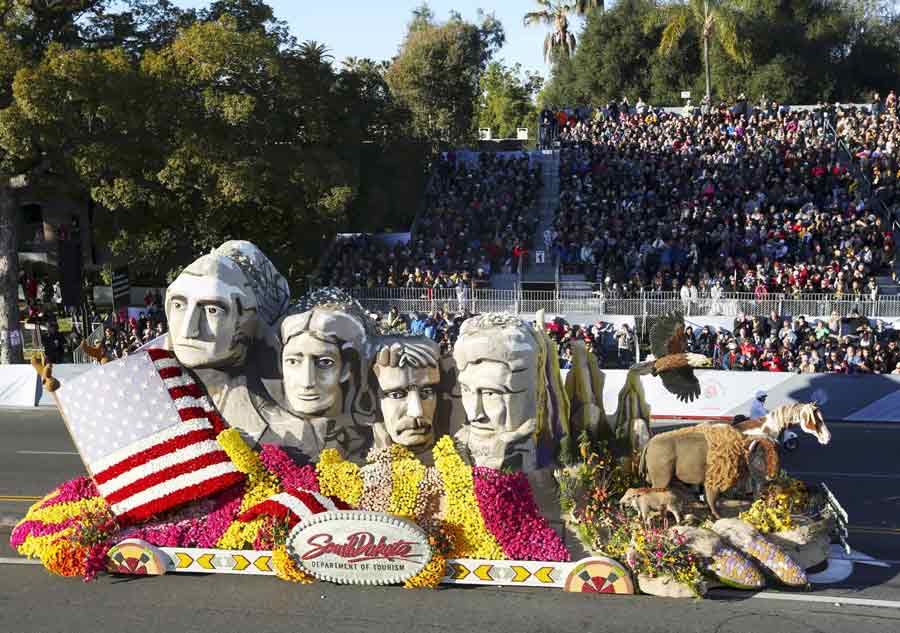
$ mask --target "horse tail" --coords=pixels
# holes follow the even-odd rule
[[[646,478],[646,455],[650,442],[647,442],[644,446],[641,451],[638,468],[637,474],[642,477]]]

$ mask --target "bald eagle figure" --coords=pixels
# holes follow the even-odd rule
[[[711,360],[704,355],[687,352],[687,344],[683,316],[679,313],[672,313],[660,318],[652,328],[650,334],[651,350],[656,359],[636,364],[629,370],[641,375],[649,374],[660,377],[665,388],[681,401],[690,402],[699,397],[701,391],[699,382],[693,371],[694,368],[707,368],[712,366]]]

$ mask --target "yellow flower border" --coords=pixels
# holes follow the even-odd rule
[[[438,441],[433,450],[435,465],[442,479],[447,500],[447,509],[443,524],[448,527],[453,535],[454,550],[450,553],[450,558],[477,558],[503,561],[505,557],[500,546],[493,535],[486,528],[474,491],[472,468],[461,459],[450,436],[444,436]]]
[[[446,561],[442,555],[434,551],[432,557],[423,569],[418,574],[404,582],[404,587],[410,589],[418,589],[425,588],[432,589],[438,586],[445,575],[446,569]]]
[[[30,521],[37,521],[47,524],[61,523],[67,520],[108,512],[108,505],[102,497],[93,497],[42,508],[38,507],[48,499],[56,496],[48,495],[31,506],[28,512],[21,522]],[[20,554],[30,558],[39,558],[43,562],[53,548],[54,542],[73,535],[76,529],[75,524],[61,530],[44,536],[28,536],[17,549]]]
[[[316,466],[321,494],[338,498],[350,505],[356,507],[363,493],[363,484],[359,466],[343,459],[337,449],[329,448],[321,452],[319,461]]]
[[[402,448],[402,451],[392,451],[391,470],[392,482],[391,499],[388,508],[389,513],[400,516],[412,521],[416,520],[416,503],[418,495],[419,487],[426,474],[426,467],[407,450]]]
[[[314,582],[315,578],[304,572],[288,554],[284,545],[280,545],[272,551],[272,561],[277,577],[283,580],[303,584],[310,584]]]
[[[230,428],[221,432],[217,439],[219,443],[230,457],[236,468],[247,475],[247,482],[239,513],[242,513],[281,491],[277,477],[266,469],[256,452],[244,442],[236,428]],[[248,522],[234,521],[226,530],[217,543],[217,548],[228,549],[241,549],[252,548],[266,521],[266,517],[260,517]]]

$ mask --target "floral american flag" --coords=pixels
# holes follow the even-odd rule
[[[289,489],[274,495],[253,506],[238,516],[238,521],[247,522],[262,516],[269,516],[282,519],[288,527],[292,527],[310,517],[323,512],[339,510],[348,510],[352,508],[342,501],[313,491],[297,489]]]
[[[244,476],[235,466],[215,438],[226,425],[202,389],[168,350],[151,349],[99,367],[64,383],[55,393],[71,435],[99,491],[121,523],[136,523],[178,505],[213,494],[242,480]]]

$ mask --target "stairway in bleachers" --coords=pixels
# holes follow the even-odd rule
[[[514,273],[494,273],[490,279],[490,287],[493,289],[500,289],[507,290],[516,289],[518,285],[518,275]]]
[[[559,179],[559,150],[546,150],[541,157],[541,162],[543,186],[539,204],[539,224],[535,232],[534,239],[522,282],[552,282],[556,280],[556,268],[550,251],[544,244],[544,231],[552,228],[559,201],[560,184]],[[536,257],[538,252],[544,252],[544,263],[537,263]]]

